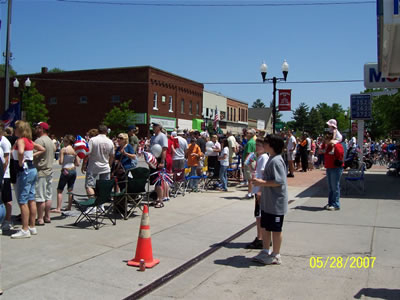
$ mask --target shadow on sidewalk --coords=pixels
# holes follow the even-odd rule
[[[291,208],[294,210],[301,210],[315,212],[320,211],[324,211],[326,210],[322,207],[318,207],[304,206],[298,206]]]
[[[400,290],[398,289],[375,288],[363,288],[355,295],[354,296],[355,299],[361,299],[362,296],[368,297],[375,298],[390,300],[396,300],[400,299]]]
[[[262,266],[262,265],[252,261],[251,258],[246,257],[241,255],[237,255],[237,256],[228,257],[227,259],[222,259],[214,260],[214,263],[220,265],[229,266],[237,268],[249,268],[252,266]]]
[[[379,174],[368,174],[366,171],[364,178],[365,191],[363,194],[349,184],[348,193],[344,193],[344,189],[346,173],[343,174],[341,180],[341,198],[350,198],[373,199],[377,199],[400,200],[400,189],[398,188],[400,183],[400,178],[386,175],[385,173]],[[304,198],[310,197],[313,198],[328,198],[328,190],[327,179],[323,178],[308,188],[297,195],[295,197]]]

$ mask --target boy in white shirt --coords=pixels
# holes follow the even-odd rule
[[[263,247],[262,238],[262,234],[260,222],[261,219],[260,206],[261,188],[258,186],[253,186],[252,193],[256,194],[255,195],[255,206],[254,215],[256,219],[257,231],[257,235],[254,241],[246,246],[247,249],[262,249]],[[263,179],[264,170],[270,156],[265,152],[264,145],[263,146],[264,141],[261,137],[256,140],[256,149],[257,157],[255,173],[255,178]]]

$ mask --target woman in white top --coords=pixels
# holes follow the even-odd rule
[[[225,137],[222,141],[221,146],[222,150],[218,159],[220,163],[219,176],[221,182],[221,186],[220,187],[222,191],[227,191],[227,185],[228,181],[227,174],[227,170],[229,166],[229,151],[228,142],[226,138]]]
[[[62,167],[59,181],[57,189],[57,208],[50,211],[53,213],[61,213],[62,200],[63,200],[62,194],[65,187],[67,185],[68,192],[72,192],[75,181],[77,176],[76,169],[80,164],[80,160],[75,151],[73,147],[75,140],[73,135],[66,135],[63,140],[64,146],[60,151],[59,163]],[[72,194],[68,194],[68,204],[65,211],[71,210],[72,204]]]

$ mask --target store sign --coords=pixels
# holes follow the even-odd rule
[[[263,120],[257,120],[257,129],[260,130],[265,130],[265,121]]]
[[[152,128],[151,123],[158,123],[162,125],[163,127],[164,128],[168,130],[174,130],[176,127],[176,119],[174,118],[169,118],[157,116],[150,115],[150,128]]]
[[[128,118],[128,123],[132,125],[145,124],[147,123],[147,114],[145,113],[133,113],[135,114],[131,114]]]
[[[279,93],[279,111],[291,111],[291,90],[288,89],[282,90],[280,88]]]
[[[367,88],[400,88],[400,77],[384,77],[382,73],[378,70],[378,64],[374,63],[369,63],[364,65],[364,86]]]

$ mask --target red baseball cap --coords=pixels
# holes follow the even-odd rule
[[[40,122],[36,125],[39,126],[44,129],[47,130],[49,129],[49,127],[48,123],[44,122]]]

